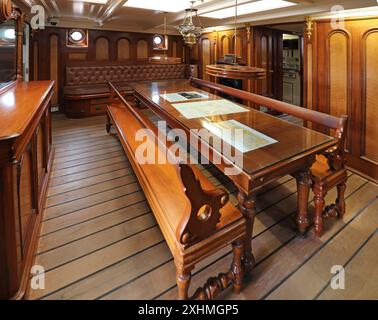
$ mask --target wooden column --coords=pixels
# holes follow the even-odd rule
[[[18,10],[16,11],[18,16],[16,25],[17,53],[17,63],[16,76],[18,80],[23,80],[23,33],[25,21],[25,14]]]
[[[304,67],[303,73],[304,79],[303,84],[303,101],[304,107],[309,109],[313,109],[313,77],[314,73],[313,70],[314,66],[313,63],[314,53],[313,42],[315,42],[313,35],[314,28],[314,24],[310,17],[306,17],[306,26],[304,38],[304,55],[303,53],[304,61],[303,65]],[[313,127],[311,123],[307,122],[307,126],[310,128]]]

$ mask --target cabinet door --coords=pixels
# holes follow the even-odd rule
[[[42,185],[46,176],[47,167],[46,164],[46,156],[45,152],[46,148],[46,140],[45,129],[46,131],[45,121],[43,120],[38,126],[36,131],[35,134],[35,142],[36,164],[37,180],[38,190],[38,194],[42,193],[41,192]]]
[[[32,147],[32,142],[30,142],[22,155],[18,164],[17,173],[17,180],[18,202],[19,207],[18,214],[19,231],[21,242],[21,249],[22,257],[26,254],[30,240],[31,232],[33,228],[36,213],[35,192],[35,182]]]

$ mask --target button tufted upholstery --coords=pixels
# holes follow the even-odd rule
[[[178,79],[185,78],[187,73],[187,65],[183,64],[175,65],[157,65],[147,64],[145,65],[125,65],[91,66],[72,66],[67,67],[66,86],[90,85],[95,84],[106,84],[108,80],[114,82],[130,82],[146,80],[155,80]]]
[[[115,84],[120,91],[128,97],[132,97],[133,93],[130,83],[139,81],[154,80],[185,79],[189,73],[189,66],[185,64],[168,64],[164,65],[146,64],[136,64],[130,65],[109,63],[105,65],[93,65],[93,62],[88,63],[84,62],[79,65],[71,65],[66,67],[66,84],[64,88],[64,105],[67,116],[71,118],[76,118],[100,114],[103,107],[97,99],[104,99],[109,97],[110,91],[107,82],[110,81]],[[92,110],[94,106],[96,110]]]

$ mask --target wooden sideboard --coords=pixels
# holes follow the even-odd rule
[[[34,254],[46,193],[53,156],[51,129],[50,101],[53,94],[54,81],[39,81],[37,82],[15,82],[0,93],[0,299],[20,299],[24,295]]]

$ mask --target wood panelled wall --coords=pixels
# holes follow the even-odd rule
[[[224,31],[216,31],[202,34],[197,45],[190,49],[190,63],[198,65],[199,77],[203,79],[209,80],[209,78],[206,74],[206,64],[213,64],[218,60],[222,60],[225,54],[235,54],[235,30],[226,30]],[[242,28],[237,30],[236,41],[236,52],[239,63],[247,65],[252,65],[252,57],[251,53],[252,47],[252,29],[248,28]],[[244,82],[244,90],[251,90],[252,83]]]
[[[363,20],[353,20],[345,21],[344,26],[335,29],[329,21],[320,21],[315,23],[314,32],[310,40],[306,37],[305,46],[306,50],[307,98],[307,107],[335,115],[347,114],[349,118],[348,136],[346,147],[348,154],[348,161],[350,166],[378,181],[378,148],[376,144],[378,137],[378,32],[378,19],[365,19]]]
[[[236,52],[239,64],[254,66],[264,68],[268,70],[268,75],[265,80],[253,82],[251,81],[244,81],[243,86],[244,90],[251,91],[273,98],[280,100],[282,99],[282,37],[283,31],[275,30],[262,27],[246,27],[237,30],[236,39]],[[206,65],[215,63],[218,60],[223,60],[225,54],[235,54],[235,30],[227,30],[223,31],[217,31],[203,34],[200,38],[197,46],[191,49],[190,56],[191,63],[199,65],[199,77],[208,80],[209,78],[206,74]]]
[[[146,59],[151,56],[161,54],[161,52],[153,50],[153,34],[139,33],[132,33],[111,31],[93,30],[88,31],[89,42],[88,47],[80,48],[74,48],[66,46],[66,34],[68,29],[64,28],[47,28],[33,33],[31,41],[31,72],[32,80],[43,80],[52,79],[57,80],[55,89],[56,93],[53,99],[53,104],[62,104],[62,91],[65,84],[65,71],[66,67],[70,62],[79,61],[97,61],[104,64],[108,61],[120,61],[128,64],[139,63],[147,63]],[[168,36],[168,56],[181,57],[185,63],[187,53],[181,36]]]

